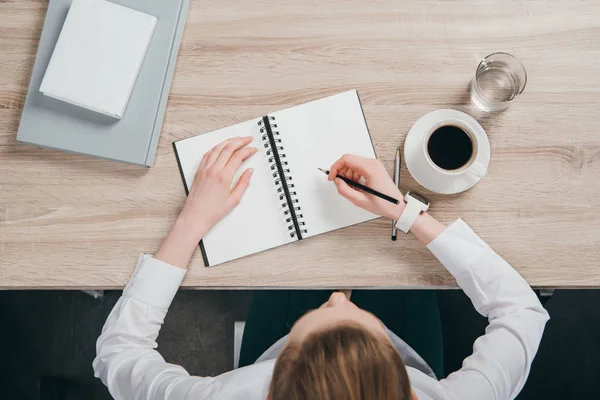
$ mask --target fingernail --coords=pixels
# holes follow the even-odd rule
[[[337,185],[340,181],[340,179],[336,177],[334,180]]]
[[[249,174],[252,175],[253,173],[253,168],[249,168]]]

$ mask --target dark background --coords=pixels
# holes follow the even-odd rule
[[[111,399],[107,389],[94,377],[91,365],[95,354],[95,342],[110,311],[120,296],[121,291],[107,291],[102,298],[95,299],[79,291],[0,291],[0,369],[0,399],[37,400]],[[560,399],[597,398],[600,390],[600,290],[558,290],[544,303],[551,316],[528,381],[518,399]],[[233,364],[233,345],[234,321],[245,320],[252,296],[250,291],[180,291],[173,302],[158,340],[159,350],[168,362],[181,364],[193,375],[214,375],[230,370]],[[459,369],[463,359],[471,353],[474,340],[484,332],[487,321],[473,309],[468,298],[459,290],[437,291],[444,331],[446,374]]]

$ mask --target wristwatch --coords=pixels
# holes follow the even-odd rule
[[[405,194],[404,200],[406,204],[402,212],[395,225],[397,229],[401,230],[405,233],[409,232],[416,219],[421,212],[427,211],[431,202],[421,195],[412,191],[410,191]]]

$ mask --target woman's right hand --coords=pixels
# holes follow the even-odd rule
[[[328,179],[334,181],[340,194],[357,206],[376,214],[388,217],[394,220],[399,218],[405,205],[402,194],[387,172],[382,162],[376,159],[370,159],[348,154],[346,154],[331,166]],[[340,179],[336,179],[337,174],[358,182],[362,176],[364,179],[364,184],[369,187],[382,193],[400,200],[400,204],[396,205],[373,195],[361,191],[350,186]]]

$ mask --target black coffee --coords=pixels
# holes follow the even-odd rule
[[[432,161],[439,167],[446,170],[455,170],[461,168],[470,160],[473,153],[473,144],[469,135],[460,128],[452,125],[449,125],[440,127],[432,133],[428,141],[427,147],[429,155]]]

